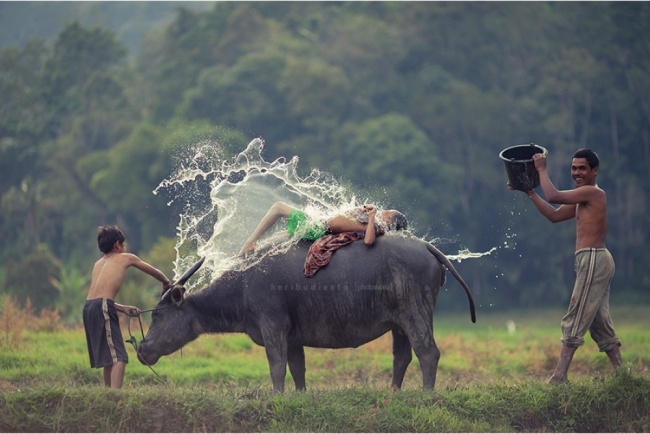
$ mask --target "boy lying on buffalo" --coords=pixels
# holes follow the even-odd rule
[[[258,240],[281,218],[287,218],[287,230],[292,237],[298,235],[304,240],[314,241],[326,235],[344,233],[363,233],[364,244],[372,245],[376,237],[382,235],[389,230],[405,230],[408,224],[405,216],[397,210],[390,210],[378,211],[375,205],[367,204],[357,207],[346,213],[336,215],[322,222],[308,223],[308,217],[306,213],[283,202],[276,202],[269,210],[253,233],[246,242],[239,253],[241,255],[254,251]]]

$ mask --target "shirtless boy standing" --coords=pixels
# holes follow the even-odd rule
[[[103,375],[105,387],[121,388],[128,359],[120,329],[117,312],[134,315],[141,313],[137,307],[118,304],[114,302],[123,282],[126,269],[132,266],[150,275],[161,282],[165,291],[171,283],[164,273],[143,261],[135,255],[126,252],[125,236],[117,226],[100,226],[98,230],[98,247],[105,255],[95,263],[92,273],[91,286],[83,310],[83,319],[91,366],[93,368],[104,368]]]
[[[617,368],[622,365],[620,349],[621,343],[615,332],[609,311],[610,284],[615,270],[614,260],[605,245],[605,241],[608,227],[606,194],[597,184],[596,179],[599,167],[599,160],[596,153],[588,149],[580,149],[572,156],[571,173],[576,188],[559,192],[551,181],[547,171],[547,160],[545,155],[537,154],[532,157],[540,178],[540,185],[546,200],[537,195],[533,189],[526,192],[540,213],[553,223],[564,221],[575,218],[576,222],[575,268],[576,280],[567,314],[562,319],[562,348],[557,366],[548,383],[568,382],[567,373],[574,354],[578,347],[584,344],[584,336],[588,330],[601,351],[607,354],[613,366]],[[559,204],[557,208],[550,204]]]

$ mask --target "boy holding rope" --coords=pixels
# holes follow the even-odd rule
[[[96,262],[93,269],[90,289],[83,310],[83,319],[89,353],[91,368],[104,368],[103,375],[105,386],[113,388],[122,388],[125,369],[128,358],[120,329],[117,311],[132,316],[140,314],[140,309],[134,306],[117,304],[113,301],[122,286],[126,270],[132,266],[148,274],[163,283],[163,292],[171,285],[170,281],[164,273],[132,254],[126,252],[125,237],[121,230],[116,226],[100,226],[98,230],[98,247],[105,255]]]

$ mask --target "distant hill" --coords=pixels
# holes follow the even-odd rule
[[[138,52],[141,39],[148,31],[158,28],[172,19],[176,9],[181,8],[204,11],[212,8],[215,2],[156,1],[124,2],[102,1],[98,2],[0,1],[0,49],[11,46],[20,48],[31,38],[51,40],[70,22],[77,21],[86,26],[100,25],[114,31],[117,37],[129,50],[130,56]]]

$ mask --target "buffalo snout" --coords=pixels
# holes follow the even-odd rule
[[[146,351],[146,347],[144,344],[144,340],[138,348],[137,353],[137,357],[141,364],[150,366],[156,364],[160,357],[152,354]]]

